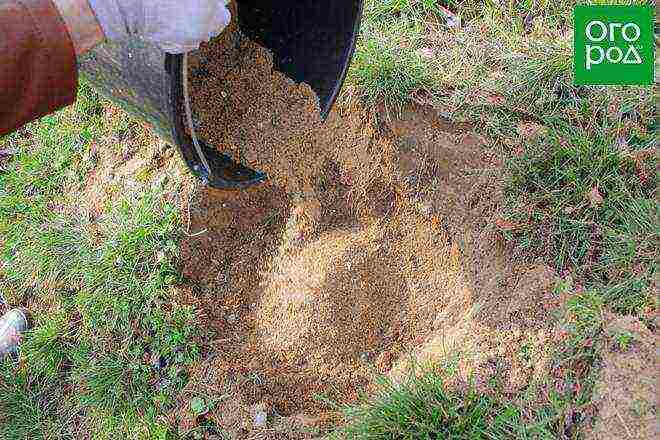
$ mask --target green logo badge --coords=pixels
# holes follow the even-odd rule
[[[653,8],[649,6],[576,6],[574,11],[575,83],[579,85],[652,85],[654,81],[654,64],[655,46],[653,24]]]

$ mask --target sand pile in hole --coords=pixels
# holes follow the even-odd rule
[[[515,392],[544,371],[552,319],[548,307],[554,274],[546,268],[518,266],[508,259],[492,220],[502,195],[483,146],[463,132],[434,126],[434,115],[423,109],[406,109],[401,118],[387,122],[384,135],[374,128],[375,118],[349,101],[343,101],[329,117],[326,129],[335,132],[333,150],[340,152],[326,159],[312,185],[322,206],[324,228],[292,247],[286,223],[299,221],[302,214],[288,203],[285,190],[272,184],[243,193],[221,192],[205,189],[192,199],[190,236],[181,244],[185,275],[200,282],[202,289],[194,299],[218,335],[211,355],[199,369],[184,395],[227,387],[244,408],[266,402],[274,415],[292,417],[302,412],[325,421],[329,408],[314,399],[314,394],[330,394],[338,400],[349,400],[372,379],[374,371],[385,373],[408,367],[401,360],[411,353],[419,360],[446,361],[463,346],[470,363],[463,368],[488,382],[494,363],[507,391]],[[383,175],[392,176],[392,182],[377,178],[379,173],[364,173],[360,163],[370,164]],[[513,349],[517,344],[529,346],[530,360]],[[356,206],[364,207],[370,221],[359,221]]]
[[[402,303],[405,286],[391,252],[383,248],[384,243],[377,228],[353,231],[332,231],[306,246],[297,254],[283,254],[275,259],[264,282],[265,289],[260,309],[257,316],[262,343],[288,360],[326,366],[343,362],[360,362],[361,357],[377,354],[387,340],[399,332],[397,325],[403,312]]]

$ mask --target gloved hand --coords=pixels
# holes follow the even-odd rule
[[[157,45],[167,52],[177,54],[197,49],[200,43],[220,34],[230,22],[231,15],[223,0],[88,0],[108,40],[119,40],[132,36],[138,36]]]

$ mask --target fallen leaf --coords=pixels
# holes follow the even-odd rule
[[[411,99],[418,104],[423,106],[432,105],[434,101],[431,92],[426,89],[418,89],[411,94]]]
[[[0,164],[7,161],[18,152],[14,151],[16,150],[9,149],[0,149]],[[0,172],[4,172],[5,171],[3,167],[0,167]]]
[[[587,197],[593,206],[600,206],[604,200],[603,197],[598,188],[598,186],[594,186],[591,191],[587,194]]]
[[[621,106],[618,98],[614,98],[610,103],[607,108],[607,114],[610,118],[615,119],[619,119],[620,115],[621,117],[621,111],[620,113]]]
[[[546,132],[547,128],[540,124],[532,122],[522,122],[518,124],[518,130],[521,136],[526,139],[531,139],[537,136]]]
[[[635,165],[636,173],[640,181],[643,185],[646,185],[650,179],[650,177],[642,160],[635,160]]]
[[[436,216],[432,216],[430,222],[431,220],[431,224],[434,229],[438,230],[442,228],[442,220],[440,217]]]
[[[187,416],[186,416],[179,421],[178,426],[179,432],[185,435],[197,426],[197,420]]]
[[[523,27],[526,34],[530,34],[533,30],[533,25],[535,17],[534,16],[530,11],[524,18],[523,21]]]
[[[504,96],[500,94],[492,94],[488,96],[487,95],[486,100],[489,104],[497,106],[502,106],[504,105],[506,101]]]
[[[375,365],[377,369],[381,374],[386,372],[391,368],[394,358],[393,352],[386,350],[379,355],[375,362]]]
[[[321,425],[323,421],[321,417],[317,416],[310,416],[304,413],[301,413],[291,417],[297,424],[302,426],[306,428],[313,428]]]
[[[615,145],[617,149],[624,153],[628,153],[630,150],[627,140],[625,136],[620,136],[615,140]]]
[[[644,160],[657,154],[657,150],[654,148],[646,148],[648,149],[637,150],[627,153],[627,156],[637,161],[642,160]]]
[[[461,21],[460,17],[445,7],[439,6],[438,7],[442,12],[445,16],[446,22],[447,27],[452,28],[461,27]]]
[[[516,224],[506,220],[502,218],[498,218],[495,222],[496,226],[501,230],[505,231],[509,231],[517,229],[520,226]]]

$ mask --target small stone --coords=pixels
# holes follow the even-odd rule
[[[227,315],[226,319],[229,324],[232,325],[236,323],[238,319],[236,315],[234,314],[230,314],[228,315]]]
[[[165,358],[158,353],[153,353],[151,356],[150,362],[152,366],[155,370],[159,371],[163,369],[167,366],[167,362]]]
[[[268,418],[266,409],[268,409],[264,403],[260,403],[251,407],[250,411],[252,416],[253,422],[255,428],[262,428],[266,426],[267,422],[267,418]]]
[[[172,384],[171,380],[164,378],[165,379],[158,380],[155,384],[155,388],[158,390],[164,390],[172,386]]]
[[[429,203],[426,202],[418,204],[418,209],[420,213],[426,217],[430,217],[434,210],[432,205]]]
[[[431,48],[422,48],[418,50],[418,53],[424,58],[428,59],[432,59],[435,55],[435,53],[433,49]]]

